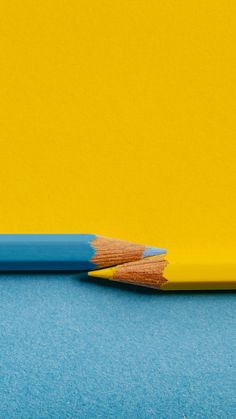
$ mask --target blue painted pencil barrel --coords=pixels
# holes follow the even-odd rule
[[[96,268],[96,265],[91,261],[95,253],[95,249],[90,243],[96,239],[96,235],[90,234],[2,234],[0,237],[0,270],[5,271],[45,270],[75,270],[82,271]]]

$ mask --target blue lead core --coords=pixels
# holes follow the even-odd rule
[[[166,254],[166,250],[161,248],[150,247],[146,247],[143,252],[143,257],[148,257],[164,254]]]

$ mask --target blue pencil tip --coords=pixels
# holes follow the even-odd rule
[[[144,258],[147,257],[158,255],[165,254],[166,252],[166,250],[164,249],[152,247],[147,246],[144,250],[143,252],[143,256]]]

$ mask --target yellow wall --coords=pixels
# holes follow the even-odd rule
[[[90,232],[167,247],[174,258],[194,259],[198,258],[228,260],[234,258],[236,239],[235,151],[236,129],[236,1],[216,0],[153,1],[123,0],[106,1],[70,0],[20,0],[1,2],[0,9],[0,232]]]

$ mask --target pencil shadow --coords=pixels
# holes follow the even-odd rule
[[[24,271],[20,270],[22,271],[1,271],[0,274],[0,279],[14,279],[16,276],[22,278],[39,278],[48,277],[63,276],[66,274],[71,274],[71,272],[67,272],[66,270],[65,272],[59,271],[61,272],[53,271]]]
[[[90,286],[95,287],[111,288],[119,290],[122,292],[129,292],[141,294],[150,294],[154,295],[156,294],[160,294],[160,291],[154,289],[137,286],[130,284],[117,282],[104,279],[101,278],[89,277],[85,274],[79,274],[77,280],[78,280],[83,283],[89,284]]]

